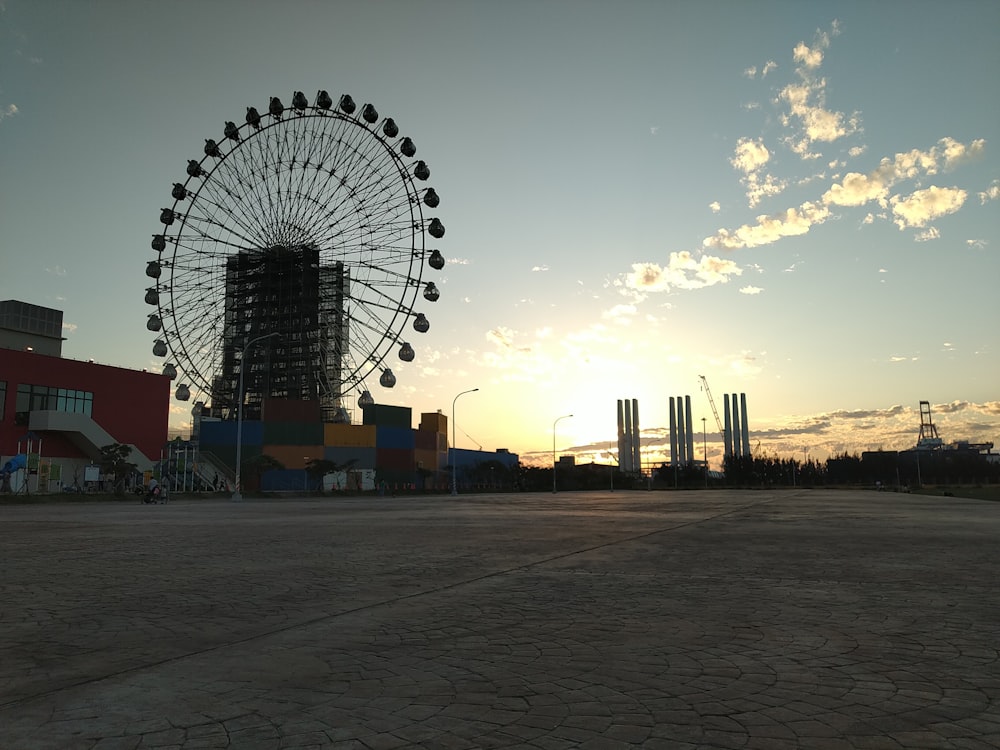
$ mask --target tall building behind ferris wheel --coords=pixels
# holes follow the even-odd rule
[[[243,419],[261,419],[264,398],[278,398],[318,402],[324,422],[347,421],[341,387],[344,359],[349,355],[349,325],[345,302],[349,294],[350,272],[340,260],[332,266],[321,266],[319,249],[311,245],[288,247],[279,246],[229,255],[225,265],[225,304],[221,372],[213,379],[212,414],[225,419],[235,418],[242,361],[246,356],[246,366],[243,370]],[[248,347],[256,338],[278,335]]]

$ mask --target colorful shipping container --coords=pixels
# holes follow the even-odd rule
[[[412,451],[415,446],[415,431],[411,429],[407,428],[376,426],[376,448],[405,449]]]
[[[324,445],[330,447],[369,447],[374,448],[376,444],[376,425],[337,424],[329,423],[324,425]]]
[[[325,453],[325,448],[321,445],[285,445],[265,444],[261,450],[264,455],[270,456],[278,461],[287,469],[305,469],[310,460],[323,460]]]
[[[376,451],[374,447],[325,446],[323,450],[323,458],[342,466],[350,464],[353,469],[374,469],[376,465]]]
[[[303,400],[279,398],[264,398],[262,406],[261,415],[264,422],[303,422],[316,423],[322,420],[320,404],[319,400]]]
[[[267,445],[311,446],[324,444],[324,424],[318,421],[310,423],[302,422],[267,422],[263,422],[263,443]]]
[[[447,433],[447,417],[440,412],[433,413],[422,413],[419,426],[419,430],[440,433]]]
[[[412,429],[412,410],[408,407],[404,407],[379,404],[373,404],[363,407],[363,424],[387,427],[395,427]]]
[[[376,448],[376,464],[375,468],[380,472],[385,470],[402,471],[407,471],[411,472],[415,469],[414,458],[414,451],[411,449],[399,448]]]

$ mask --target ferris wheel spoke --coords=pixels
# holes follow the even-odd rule
[[[183,236],[221,244],[236,249],[248,249],[255,246],[252,236],[252,228],[240,220],[230,225],[223,219],[218,218],[221,213],[225,217],[225,207],[201,201],[196,207],[192,205],[192,210],[186,215],[185,224],[193,230],[193,234]],[[222,240],[223,235],[229,235],[231,239]]]

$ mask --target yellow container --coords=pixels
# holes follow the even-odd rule
[[[324,445],[330,447],[376,447],[376,425],[359,425],[327,423],[324,427]]]

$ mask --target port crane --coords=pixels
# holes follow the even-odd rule
[[[702,382],[702,387],[706,394],[713,414],[721,437],[724,445],[726,438],[725,431],[712,396],[707,379],[704,375],[699,375],[699,377]]]

